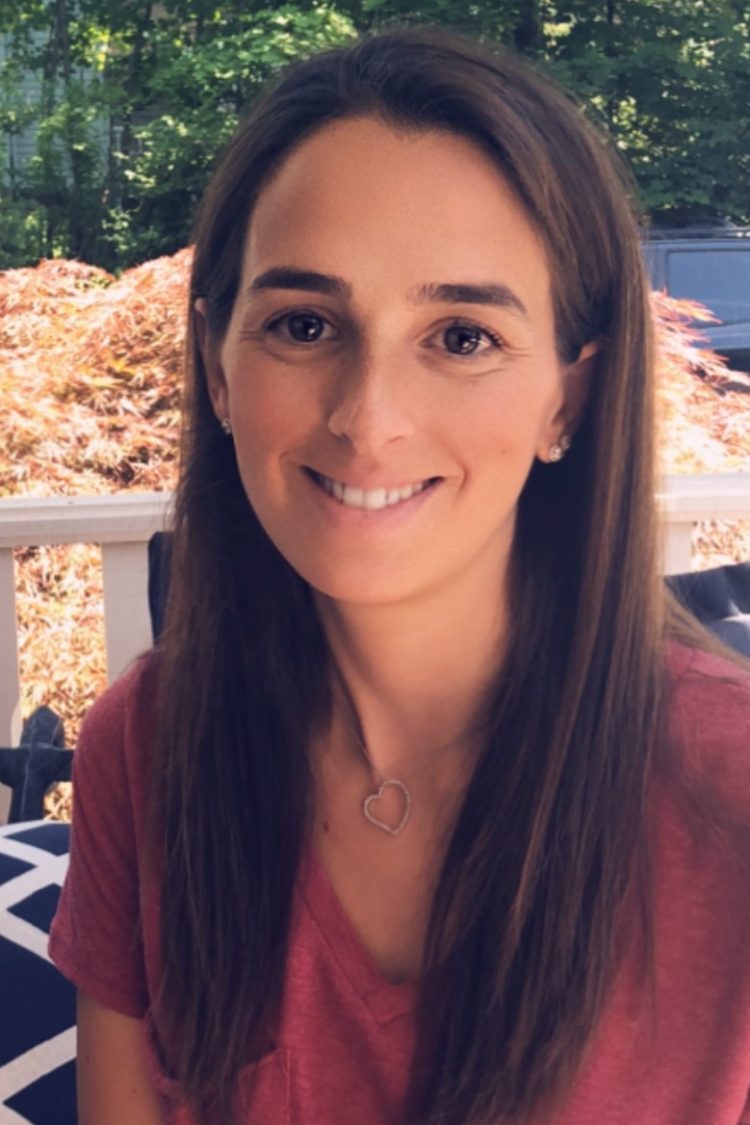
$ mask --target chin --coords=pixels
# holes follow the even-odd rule
[[[383,606],[406,602],[414,598],[417,593],[412,576],[401,575],[401,581],[392,571],[388,574],[370,575],[364,574],[362,568],[348,575],[341,568],[335,573],[306,567],[295,568],[316,594],[332,601],[350,605],[369,606]]]

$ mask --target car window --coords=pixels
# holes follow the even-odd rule
[[[725,324],[735,324],[750,320],[750,247],[734,250],[669,250],[667,254],[667,290],[671,296],[698,300],[709,308]]]

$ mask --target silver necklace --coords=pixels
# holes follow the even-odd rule
[[[352,723],[352,731],[363,754],[370,767],[376,774],[380,782],[379,789],[363,799],[362,810],[365,818],[376,827],[395,837],[401,832],[410,818],[412,801],[410,790],[406,784],[400,780],[392,777],[386,778],[377,769],[371,759],[364,741]],[[373,807],[383,796],[388,787],[392,787],[401,793],[403,800],[401,811],[401,818],[394,828],[378,816]]]
[[[410,818],[412,806],[412,797],[408,787],[402,780],[392,777],[385,777],[374,764],[371,758],[365,741],[357,728],[359,720],[347,688],[341,675],[337,669],[337,677],[349,712],[351,717],[347,716],[347,722],[366,761],[370,768],[377,776],[379,783],[378,789],[365,797],[362,803],[362,812],[368,822],[393,837],[400,834]],[[402,798],[399,822],[394,826],[388,823],[379,816],[375,810],[376,803],[381,800],[389,787],[399,792]],[[455,739],[436,750],[418,769],[422,768],[446,750],[456,746],[459,739]]]

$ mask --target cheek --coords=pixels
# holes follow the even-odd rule
[[[292,380],[275,377],[272,372],[257,370],[251,375],[245,374],[242,379],[229,379],[230,399],[238,454],[255,462],[279,454],[303,441],[315,424],[319,413],[313,396],[300,380]]]
[[[548,396],[541,396],[537,387],[527,381],[509,380],[502,385],[464,405],[464,409],[454,411],[451,418],[451,431],[459,437],[460,443],[472,460],[486,465],[492,462],[502,462],[507,465],[511,462],[531,463],[535,454],[540,433],[546,425],[549,414]]]

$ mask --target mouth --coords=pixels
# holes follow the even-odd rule
[[[387,488],[363,489],[337,481],[307,467],[304,471],[321,489],[344,506],[372,511],[378,511],[398,505],[431,488],[441,481],[442,477],[433,477],[397,488]]]

